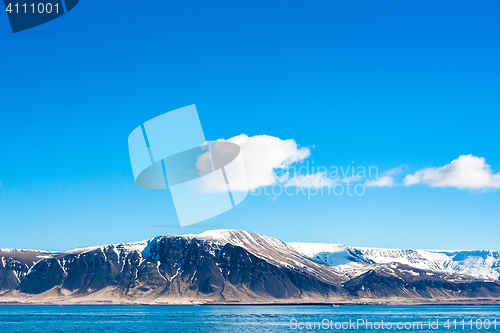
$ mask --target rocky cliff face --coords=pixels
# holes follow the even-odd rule
[[[42,260],[44,258],[51,257],[52,254],[40,251],[22,250],[2,250],[0,252],[0,294],[17,288],[21,283],[29,272],[31,267],[38,261]]]
[[[445,273],[436,273],[426,270],[417,269],[408,265],[397,263],[392,263],[370,269],[358,276],[347,281],[343,286],[350,294],[358,297],[371,298],[399,297],[408,298],[498,298],[500,294],[500,284],[458,275],[453,275]]]
[[[496,281],[488,281],[469,276],[435,272],[393,262],[381,264],[364,257],[362,252],[353,250],[346,253],[359,271],[355,275],[343,270],[341,265],[335,266],[301,252],[299,246],[291,246],[274,238],[243,231],[228,231],[207,232],[200,235],[172,236],[161,236],[142,242],[81,248],[58,254],[23,254],[3,253],[0,275],[0,286],[4,292],[0,302],[17,300],[63,302],[68,300],[161,303],[189,301],[228,303],[235,302],[325,302],[366,298],[431,298],[435,297],[458,298],[500,298],[500,284]]]
[[[181,297],[196,298],[200,296],[206,296],[219,301],[243,298],[248,299],[273,298],[277,299],[299,297],[304,293],[327,296],[338,292],[341,281],[335,273],[305,258],[298,253],[291,257],[281,254],[270,260],[265,259],[269,254],[257,256],[243,247],[215,241],[190,237],[165,237],[156,238],[144,243],[132,243],[84,249],[78,249],[43,260],[35,264],[30,273],[16,289],[22,293],[31,294],[41,294],[51,290],[56,290],[62,295],[84,295],[106,289],[110,290],[116,295],[127,298],[142,297]]]

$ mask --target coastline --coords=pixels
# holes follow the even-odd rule
[[[0,300],[0,306],[19,305],[49,305],[60,306],[71,305],[93,306],[97,305],[116,306],[331,306],[333,303],[335,306],[500,306],[500,299],[479,299],[445,300],[437,300],[433,301],[420,299],[412,300],[364,300],[321,302],[308,301],[306,302],[288,301],[276,302],[240,302],[236,301],[228,302],[192,301],[150,301],[146,302],[109,300],[79,300],[41,301]]]

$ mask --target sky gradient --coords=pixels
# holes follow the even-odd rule
[[[141,240],[159,235],[196,233],[215,228],[244,229],[291,241],[339,243],[355,246],[426,249],[499,249],[500,210],[498,190],[479,191],[420,186],[367,189],[363,196],[272,197],[251,196],[229,212],[188,228],[180,228],[169,192],[145,190],[135,185],[128,155],[127,136],[141,123],[170,110],[196,103],[206,140],[265,134],[283,139],[294,139],[299,146],[311,149],[310,163],[327,166],[374,165],[381,171],[402,167],[409,174],[423,168],[444,166],[463,154],[484,157],[494,173],[500,172],[500,131],[500,3],[496,1],[283,1],[226,1],[152,2],[131,6],[82,2],[65,16],[25,32],[11,34],[6,13],[0,16],[1,59],[0,204],[0,248],[39,248],[64,251],[74,247]]]

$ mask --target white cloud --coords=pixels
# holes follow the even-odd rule
[[[485,158],[474,156],[470,155],[463,155],[442,167],[435,167],[422,169],[412,174],[407,175],[403,181],[406,186],[422,183],[432,187],[452,187],[462,189],[496,189],[500,188],[500,173],[494,174],[492,173],[490,165],[486,164]]]
[[[333,179],[328,177],[323,171],[315,174],[297,175],[289,179],[285,183],[285,187],[294,186],[304,188],[313,188],[332,187],[338,182],[338,178]]]
[[[359,176],[340,178],[332,178],[328,176],[327,172],[320,172],[303,174],[297,173],[297,169],[292,164],[305,161],[310,155],[310,149],[306,147],[299,147],[296,142],[292,139],[283,140],[276,137],[265,135],[259,135],[250,137],[245,134],[242,134],[229,139],[219,139],[218,142],[231,142],[239,145],[245,162],[245,167],[247,175],[248,186],[248,190],[252,191],[258,188],[280,184],[286,187],[293,186],[304,188],[313,188],[332,187],[339,182],[354,182],[362,180]],[[203,166],[210,168],[208,162],[200,159],[198,169]],[[289,166],[293,168],[292,174],[288,173]],[[245,186],[234,186],[235,184],[230,186],[237,189]],[[208,153],[205,159],[209,160]],[[308,171],[309,167],[304,166]]]
[[[372,180],[368,180],[365,182],[365,186],[368,187],[392,187],[396,186],[394,177],[389,176],[383,176]]]
[[[346,177],[341,179],[341,182],[346,183],[354,182],[358,182],[358,181],[362,180],[362,178],[358,176],[352,176],[350,177]]]
[[[400,174],[403,171],[401,166],[396,168],[388,170],[382,173],[383,176],[392,176]]]
[[[285,179],[278,176],[275,171],[279,169],[287,169],[291,164],[303,161],[310,156],[310,149],[306,147],[298,147],[297,143],[292,139],[283,140],[277,137],[265,135],[258,135],[250,137],[245,134],[242,134],[229,139],[219,139],[218,142],[231,142],[240,146],[241,152],[245,162],[245,167],[247,172],[248,190],[252,191],[259,187],[263,187],[273,185],[278,183],[282,183]]]
[[[392,187],[397,186],[395,180],[396,179],[392,176],[395,176],[399,174],[403,171],[401,166],[396,168],[388,170],[382,173],[381,175],[382,176],[375,179],[366,181],[365,184],[366,187]]]

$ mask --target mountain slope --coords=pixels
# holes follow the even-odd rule
[[[19,286],[35,263],[43,259],[52,257],[53,253],[45,251],[32,250],[0,249],[0,293],[14,289]]]
[[[395,262],[408,265],[415,268],[429,270],[435,272],[464,275],[487,280],[498,281],[500,277],[500,254],[496,251],[486,250],[464,251],[437,251],[402,249],[383,249],[356,247],[334,244],[300,243],[287,243],[291,247],[315,260],[339,269],[352,275],[360,274],[371,267],[365,263],[385,264]]]
[[[115,244],[74,249],[63,253],[25,252],[24,257],[12,252],[4,252],[8,257],[0,270],[0,277],[4,290],[0,302],[84,303],[136,303],[159,304],[210,303],[259,303],[360,302],[386,300],[439,301],[488,299],[494,301],[500,298],[500,283],[467,275],[443,272],[437,274],[430,259],[424,260],[408,250],[387,250],[367,249],[328,244],[286,243],[274,238],[245,231],[231,230],[215,230],[196,235],[161,236],[140,242]],[[475,272],[478,263],[470,260],[480,254],[453,253],[456,262],[469,263],[468,270]],[[492,264],[490,257],[495,255],[484,253],[484,262]],[[406,262],[416,265],[426,264],[425,268],[418,268]]]
[[[35,264],[30,273],[16,290],[18,294],[56,297],[83,297],[103,292],[109,297],[122,300],[172,301],[172,299],[206,299],[218,302],[241,300],[251,301],[280,299],[326,297],[339,292],[341,283],[345,280],[343,276],[334,273],[327,267],[316,263],[290,249],[286,253],[287,245],[275,239],[245,232],[228,232],[220,236],[232,236],[232,243],[220,238],[215,239],[213,234],[206,234],[196,238],[191,235],[183,236],[163,236],[139,243],[128,243],[76,249],[46,259]]]
[[[379,298],[390,297],[415,298],[482,298],[498,297],[500,294],[500,284],[444,273],[434,273],[427,270],[417,269],[411,266],[395,262],[390,264],[376,266],[343,284],[343,287],[353,295],[358,297]]]

